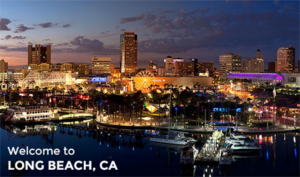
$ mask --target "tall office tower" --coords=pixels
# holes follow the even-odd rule
[[[254,58],[258,60],[257,62],[261,64],[260,65],[259,67],[263,69],[260,69],[260,72],[264,72],[264,58],[261,54],[261,53],[260,49],[258,49]]]
[[[92,74],[111,74],[111,58],[109,57],[93,57],[92,60]]]
[[[32,45],[28,45],[28,65],[31,64],[37,64],[46,63],[50,64],[51,62],[51,45],[49,45],[45,46],[47,47],[39,45],[35,45],[35,47],[32,47]]]
[[[213,61],[209,62],[198,62],[197,67],[197,72],[199,73],[203,73],[207,72],[207,69],[211,75],[212,74],[214,73],[214,65]]]
[[[242,72],[249,73],[259,73],[264,72],[264,68],[263,59],[255,59],[249,58],[251,59],[243,59],[242,62]]]
[[[137,35],[132,32],[125,32],[125,33],[120,35],[120,46],[121,50],[120,57],[120,63],[121,73],[127,74],[131,74],[136,73],[138,69],[137,64]]]
[[[8,69],[8,62],[5,62],[3,58],[1,61],[0,59],[0,73],[7,73]]]
[[[295,47],[291,47],[291,46],[289,47],[280,47],[277,51],[277,57],[276,68],[276,72],[289,73],[293,72],[295,68]]]
[[[89,74],[90,69],[89,71],[89,65],[87,64],[79,64],[78,67],[78,73],[80,76]]]
[[[175,73],[175,64],[174,66],[175,62],[173,61],[173,57],[171,56],[167,56],[167,58],[165,60],[165,73]]]
[[[240,73],[241,71],[241,55],[239,55],[231,53],[227,53],[223,55],[220,55],[219,58],[219,70],[220,78],[226,78],[226,76],[230,73]]]

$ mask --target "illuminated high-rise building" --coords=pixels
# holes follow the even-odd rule
[[[226,78],[226,76],[230,73],[240,73],[241,71],[241,55],[239,55],[231,53],[227,53],[223,55],[220,55],[219,58],[219,72],[220,78]]]
[[[288,47],[280,47],[277,51],[277,57],[276,68],[276,72],[288,73],[293,72],[294,72],[295,66],[295,47],[291,47],[292,46]]]
[[[0,61],[0,73],[7,73],[8,69],[8,62],[4,62],[6,61],[3,59],[1,60]]]
[[[35,45],[35,47],[32,47],[32,45],[28,45],[28,65],[31,64],[36,64],[38,65],[42,63],[46,63],[50,64],[51,62],[51,45],[43,46],[39,44],[40,45]]]
[[[120,39],[120,45],[121,50],[120,57],[120,63],[121,73],[128,75],[128,74],[132,74],[136,73],[138,69],[137,64],[137,35],[132,32],[126,32],[123,34],[121,34]]]
[[[111,74],[111,58],[109,57],[93,57],[92,60],[92,74]]]

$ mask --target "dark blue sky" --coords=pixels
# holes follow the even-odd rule
[[[53,63],[69,61],[91,63],[92,56],[100,56],[111,57],[114,63],[119,63],[119,37],[122,32],[127,31],[135,32],[138,36],[138,60],[139,66],[145,66],[149,60],[162,64],[164,58],[169,54],[174,57],[191,58],[197,58],[201,61],[214,61],[217,67],[219,55],[230,52],[242,55],[242,58],[250,58],[255,56],[256,49],[260,49],[265,58],[266,62],[276,60],[276,52],[279,47],[292,45],[296,47],[296,59],[299,59],[299,1],[228,1],[168,1],[164,2],[156,1],[48,1],[41,0],[29,1],[1,1],[0,5],[1,17],[0,25],[1,35],[0,54],[2,58],[8,61],[10,65],[27,65],[27,45],[31,43],[36,44],[52,44],[52,59]]]

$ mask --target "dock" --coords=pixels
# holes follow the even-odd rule
[[[225,138],[223,137],[218,141],[213,140],[210,138],[208,139],[203,146],[201,150],[198,154],[195,160],[195,163],[219,163],[219,159],[220,149],[224,148],[224,146]]]

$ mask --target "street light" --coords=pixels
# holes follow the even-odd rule
[[[133,127],[134,125],[134,105],[133,107]]]
[[[206,108],[205,110],[204,114],[205,112],[204,118],[205,116],[205,126],[204,127],[206,132]]]
[[[120,124],[121,112],[121,105],[119,105],[119,126]]]
[[[176,113],[176,127],[175,127],[177,130],[177,109],[178,111],[177,107],[175,107]]]
[[[103,112],[102,110],[102,113],[100,115],[100,122],[102,122]],[[100,103],[100,110],[99,113],[101,110],[102,104],[102,100]]]
[[[108,105],[108,112],[107,119],[107,123],[109,123],[109,103]]]
[[[71,113],[72,101],[72,97],[70,97],[71,99],[71,104],[69,108],[70,108],[70,111],[69,112]]]

